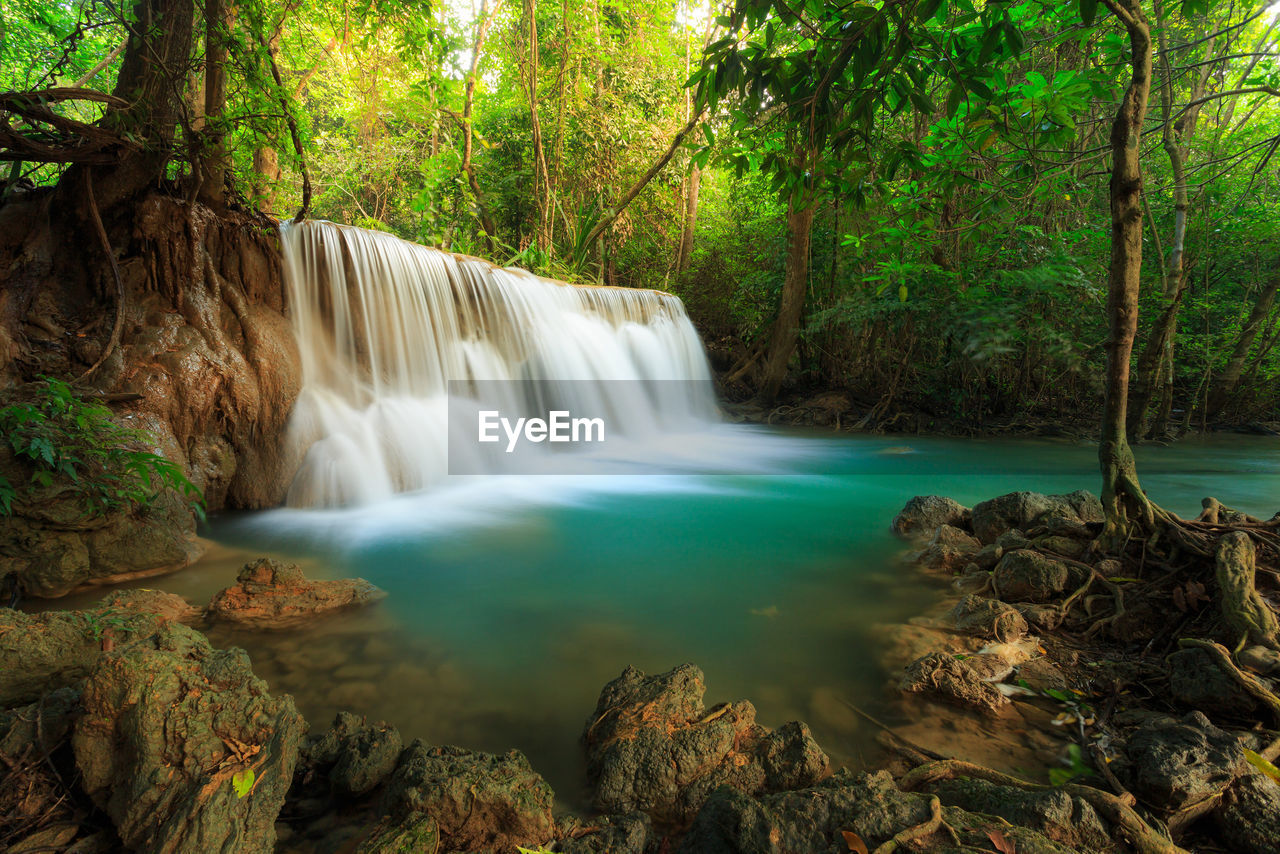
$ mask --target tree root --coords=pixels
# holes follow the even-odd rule
[[[1212,641],[1200,639],[1183,638],[1178,641],[1181,648],[1199,648],[1209,653],[1219,667],[1248,693],[1268,709],[1276,722],[1280,725],[1280,699],[1265,686],[1261,680],[1236,666],[1226,648]]]
[[[949,831],[954,842],[958,845],[959,841],[954,830],[943,820],[941,801],[936,796],[932,796],[930,800],[931,817],[923,823],[899,832],[892,838],[876,848],[873,854],[892,854],[903,846],[916,840],[925,838],[944,828]]]
[[[1280,625],[1273,610],[1259,595],[1255,587],[1256,549],[1249,535],[1242,531],[1232,531],[1219,538],[1216,556],[1216,578],[1220,594],[1223,619],[1237,638],[1245,638],[1250,643],[1276,649],[1280,648]]]
[[[1058,788],[1089,803],[1104,817],[1123,831],[1139,854],[1189,854],[1186,850],[1178,846],[1148,823],[1125,798],[1086,786],[1075,784],[1066,784]],[[971,763],[958,760],[947,760],[917,767],[902,777],[898,782],[901,791],[912,791],[924,785],[958,777],[980,779],[1000,785],[1031,791],[1046,791],[1056,787],[1030,783],[1009,775]]]
[[[110,356],[120,342],[125,310],[125,291],[123,281],[115,255],[108,238],[95,197],[93,186],[92,169],[83,170],[84,183],[88,206],[100,245],[108,261],[116,288],[117,303],[115,309],[115,317],[109,339],[98,359],[77,378],[77,382],[85,379],[95,372]]]

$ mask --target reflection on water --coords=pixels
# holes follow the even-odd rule
[[[856,764],[873,749],[874,732],[849,709],[846,700],[875,713],[886,692],[870,639],[872,624],[905,620],[925,608],[934,591],[894,563],[902,546],[887,533],[890,519],[912,494],[943,493],[969,504],[1016,488],[1053,492],[1098,488],[1094,447],[1063,442],[833,437],[732,428],[725,439],[759,447],[759,475],[484,478],[348,511],[278,511],[216,519],[208,534],[223,545],[184,574],[144,582],[204,603],[248,558],[270,554],[300,561],[311,577],[363,576],[392,594],[382,604],[298,630],[275,634],[219,627],[209,633],[216,644],[244,646],[273,690],[291,692],[313,728],[322,728],[341,707],[390,721],[407,736],[495,751],[518,747],[555,787],[562,806],[581,803],[581,758],[577,738],[602,686],[630,663],[651,673],[693,660],[706,671],[709,703],[748,697],[767,726],[803,718],[837,763]],[[1266,517],[1280,507],[1280,439],[1232,437],[1138,450],[1143,481],[1154,499],[1183,515],[1193,515],[1205,494]]]

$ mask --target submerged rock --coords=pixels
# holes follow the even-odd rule
[[[416,739],[403,753],[382,797],[383,809],[390,819],[374,831],[374,837],[389,841],[398,833],[421,838],[436,825],[440,851],[510,852],[517,846],[535,848],[555,837],[552,810],[553,793],[549,785],[533,770],[522,753],[515,750],[501,756],[451,747],[429,747]],[[436,848],[392,847],[384,840],[379,848],[361,848],[366,851],[432,851]]]
[[[1045,522],[1052,518],[1079,525],[1104,521],[1103,509],[1099,499],[1087,491],[1081,490],[1069,494],[1047,495],[1031,492],[1016,492],[978,503],[972,510],[972,531],[983,543],[994,543],[1001,534],[1011,529],[1023,529],[1038,521]],[[1066,530],[1062,522],[1054,522],[1056,530]]]
[[[233,622],[260,628],[287,628],[325,614],[378,601],[385,597],[386,593],[363,579],[345,579],[330,581],[313,581],[306,579],[298,566],[264,558],[245,565],[237,577],[237,584],[218,593],[209,605],[207,613],[211,619]]]
[[[330,765],[329,778],[336,795],[350,797],[358,797],[368,793],[393,772],[402,748],[402,740],[399,731],[385,723],[369,724],[364,718],[348,712],[338,712],[331,728],[312,744],[307,752],[309,758],[318,765]]]
[[[1078,568],[1064,562],[1050,558],[1030,549],[1018,549],[1007,553],[1001,558],[994,571],[994,581],[996,592],[1005,601],[1044,603],[1060,597],[1084,582],[1084,572]]]
[[[853,775],[843,771],[823,782],[802,790],[753,797],[725,786],[717,790],[699,813],[677,850],[681,854],[786,854],[790,852],[844,852],[856,850],[848,835],[854,835],[868,851],[875,851],[899,833],[925,824],[932,817],[931,795],[900,792],[887,772]],[[942,816],[949,828],[939,827],[937,833],[924,839],[916,850],[990,850],[992,842],[986,831],[995,826],[989,818],[952,807],[942,807]],[[1052,841],[1033,830],[1017,827],[998,827],[1019,854],[1071,854],[1071,849]],[[949,832],[956,832],[966,849],[955,849]]]
[[[942,525],[950,525],[963,530],[969,530],[970,510],[949,497],[931,495],[915,497],[909,500],[902,510],[894,519],[891,524],[892,531],[900,537],[911,539],[927,539],[933,536],[937,528]]]
[[[1240,737],[1217,728],[1200,712],[1192,712],[1177,723],[1152,722],[1138,729],[1128,740],[1125,750],[1131,766],[1131,791],[1143,801],[1162,808],[1175,809],[1195,803],[1222,791],[1248,768],[1243,751],[1246,745]]]
[[[990,715],[996,715],[1011,702],[991,684],[983,680],[983,674],[970,667],[965,661],[945,653],[935,652],[926,655],[909,665],[901,680],[899,687],[905,693],[921,694],[950,704],[972,709]]]
[[[804,723],[790,722],[773,731],[755,722],[755,706],[746,701],[719,705],[708,711],[703,704],[705,685],[701,670],[688,663],[663,674],[647,676],[631,666],[604,688],[583,737],[586,748],[588,783],[596,810],[617,814],[637,810],[648,813],[658,824],[687,825],[716,787],[724,785],[750,793],[769,792],[808,786],[828,775],[830,762]]]
[[[247,655],[241,650],[214,650],[203,636],[184,626],[168,623],[150,637],[103,654],[85,683],[81,716],[76,722],[71,744],[85,791],[111,818],[122,841],[131,849],[195,854],[212,851],[269,851],[275,842],[274,823],[290,786],[304,724],[289,697],[274,698],[252,673]]]

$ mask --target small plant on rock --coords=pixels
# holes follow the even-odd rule
[[[27,484],[14,484],[0,474],[0,515],[10,515],[13,503],[26,497],[33,489],[47,488],[59,483],[69,485],[83,503],[83,512],[90,516],[149,507],[165,489],[173,489],[190,501],[194,512],[203,520],[203,499],[199,489],[187,479],[180,466],[158,454],[138,448],[156,441],[145,431],[123,427],[113,421],[111,412],[105,405],[80,398],[67,382],[43,376],[31,401],[12,403],[0,409],[0,430],[15,456],[32,470]]]

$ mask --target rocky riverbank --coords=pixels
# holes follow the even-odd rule
[[[1210,501],[1201,520],[1110,557],[1093,553],[1102,508],[1087,492],[1055,497],[1020,492],[967,508],[940,497],[915,498],[893,522],[896,532],[916,543],[913,566],[952,585],[953,593],[931,616],[881,631],[886,672],[904,704],[893,726],[880,725],[891,760],[869,774],[834,768],[803,722],[764,726],[748,700],[707,704],[704,675],[692,664],[651,676],[629,667],[602,690],[594,710],[585,708],[582,742],[591,815],[558,812],[552,790],[520,752],[494,754],[403,739],[394,726],[349,712],[307,725],[287,695],[274,695],[239,649],[217,650],[196,627],[223,621],[285,629],[329,612],[376,602],[380,592],[363,581],[313,582],[285,564],[255,561],[204,610],[158,591],[117,591],[89,610],[37,614],[0,609],[0,847],[16,854],[52,851],[514,852],[518,848],[566,852],[1065,851],[1280,851],[1280,789],[1270,775],[1280,708],[1268,678],[1274,661],[1276,520],[1261,523]]]

